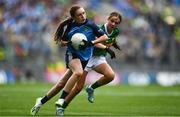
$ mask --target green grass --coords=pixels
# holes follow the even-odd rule
[[[117,86],[107,86],[99,88],[95,92],[95,103],[91,104],[87,102],[85,90],[83,91],[74,99],[65,112],[65,115],[70,116],[180,116],[180,86],[168,87],[163,87],[155,85],[148,86],[144,87],[138,87],[132,86],[121,85]],[[15,84],[11,85],[0,85],[0,116],[29,116],[30,110],[34,104],[36,98],[44,95],[52,86],[52,84]],[[42,107],[38,114],[40,116],[55,116],[55,109],[54,102],[59,98],[59,94],[51,100]]]

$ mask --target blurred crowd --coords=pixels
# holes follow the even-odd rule
[[[114,10],[121,12],[123,16],[123,21],[120,26],[121,33],[117,39],[118,44],[122,47],[122,51],[116,51],[116,60],[112,60],[108,59],[113,66],[118,69],[131,69],[138,70],[136,69],[155,70],[180,70],[179,64],[180,64],[180,43],[180,21],[179,23],[180,15],[178,11],[180,4],[180,0],[105,0],[107,1],[99,0],[34,0],[1,0],[0,3],[0,70],[2,71],[10,70],[18,80],[34,80],[34,77],[41,81],[48,66],[50,64],[58,62],[64,62],[64,56],[65,48],[60,47],[53,42],[53,35],[60,21],[69,16],[68,11],[72,4],[80,4],[86,8],[88,17],[94,20],[98,24],[106,22],[106,19],[110,12]]]

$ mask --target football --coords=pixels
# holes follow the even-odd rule
[[[80,46],[81,45],[82,45],[85,43],[81,40],[87,40],[86,36],[82,33],[75,33],[71,38],[72,45],[74,49],[79,50]]]

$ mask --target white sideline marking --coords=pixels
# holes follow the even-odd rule
[[[170,91],[172,90],[166,91],[159,91],[151,92],[153,91],[149,92],[124,92],[119,91],[117,92],[118,91],[103,90],[104,91],[100,90],[102,91],[98,90],[95,90],[95,95],[105,95],[120,96],[131,96],[129,97],[134,96],[149,96],[153,97],[160,96],[180,96],[180,91],[172,91],[174,90]],[[2,96],[7,94],[5,93],[12,93],[10,92],[17,93],[15,92],[20,93],[29,93],[42,92],[40,93],[45,92],[45,93],[50,89],[39,89],[33,90],[25,89],[27,90],[19,89],[13,89],[9,90],[0,90],[1,97]],[[82,90],[80,94],[78,95],[87,95],[85,91],[86,90]]]

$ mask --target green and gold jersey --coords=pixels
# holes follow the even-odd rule
[[[103,42],[102,43],[106,45],[107,44],[112,44],[116,42],[116,38],[119,34],[119,32],[120,32],[118,28],[115,28],[110,35],[109,33],[108,35],[107,28],[107,24],[105,24],[99,27],[105,32],[108,37],[108,40],[107,40]],[[93,56],[106,56],[107,54],[106,50],[95,47],[93,52]]]

